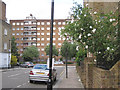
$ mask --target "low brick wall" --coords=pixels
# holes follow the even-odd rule
[[[77,71],[79,75],[81,78],[81,80],[85,88],[120,88],[120,61],[117,62],[110,70],[106,70],[99,68],[98,69],[95,65],[95,63],[91,62],[91,57],[90,59],[88,58],[84,60],[87,60],[83,63],[85,64],[81,66],[76,66]]]

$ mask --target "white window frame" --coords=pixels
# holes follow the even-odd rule
[[[4,43],[4,50],[7,50],[7,43]]]
[[[7,29],[4,29],[4,35],[8,36],[7,35]]]
[[[44,38],[41,38],[41,41],[44,41]]]
[[[41,33],[41,35],[44,35],[44,33]]]
[[[41,22],[41,25],[45,25],[45,22]]]
[[[44,30],[44,27],[42,27],[41,30]]]
[[[13,22],[12,25],[13,25],[17,24]]]

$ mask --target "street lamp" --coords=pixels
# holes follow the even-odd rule
[[[11,52],[11,38],[9,41],[9,56],[8,65],[8,69],[10,65],[10,60],[11,56],[10,58]]]
[[[52,0],[51,5],[51,24],[50,37],[50,48],[49,59],[50,57],[49,61],[50,59],[49,63],[50,61],[49,66],[49,77],[47,85],[47,90],[52,90],[52,56],[53,52],[52,54],[53,41],[53,25],[54,11],[54,0]]]

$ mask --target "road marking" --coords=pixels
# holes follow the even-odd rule
[[[19,85],[16,87],[21,87],[23,85]]]
[[[11,75],[7,77],[11,77],[15,76],[20,75],[20,73],[19,74]]]
[[[61,77],[65,70],[65,68],[60,75],[60,77]]]

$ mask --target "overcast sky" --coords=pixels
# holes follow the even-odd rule
[[[51,17],[51,0],[1,0],[4,1],[6,4],[6,16],[8,20],[15,19],[24,19],[31,14],[33,14],[33,16],[34,16],[38,19],[50,19]],[[59,0],[54,0],[55,5],[54,8],[55,9],[54,14],[54,18],[57,19],[66,19],[69,15],[70,9],[73,5],[73,0]],[[83,0],[74,0],[75,1],[79,3],[83,4]]]

